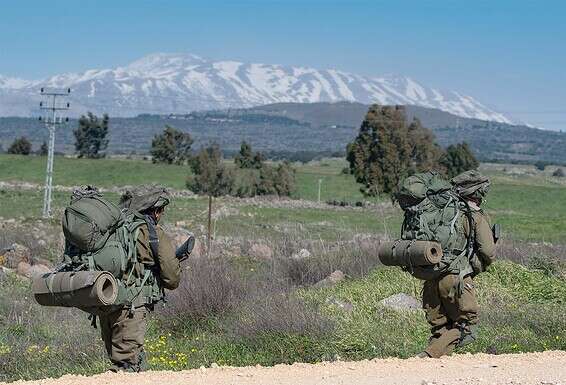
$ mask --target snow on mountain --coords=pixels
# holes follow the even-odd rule
[[[362,103],[399,104],[410,104],[439,109],[464,117],[512,123],[507,117],[487,107],[471,97],[455,92],[446,92],[427,87],[410,78],[397,76],[377,77],[367,77],[336,70],[317,70],[312,68],[227,61],[213,61],[189,54],[151,54],[124,67],[57,75],[47,79],[36,81],[0,77],[0,115],[31,115],[37,112],[32,102],[39,100],[38,91],[40,87],[53,88],[71,88],[72,114],[77,115],[88,111],[108,113],[112,116],[132,116],[141,113],[186,113],[191,111],[224,108],[240,108],[280,102],[321,102],[354,101]]]

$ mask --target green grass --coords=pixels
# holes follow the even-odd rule
[[[508,175],[491,165],[485,170],[493,179],[492,189],[484,207],[494,222],[502,223],[505,237],[534,242],[546,241],[566,243],[566,204],[566,186],[559,180],[542,173],[519,175]],[[385,232],[396,235],[401,219],[401,210],[378,213],[367,211],[336,211],[307,209],[256,209],[252,207],[240,207],[240,215],[226,217],[216,222],[217,235],[265,233],[272,236],[279,228],[302,227],[316,238],[336,238],[338,234],[361,232]],[[70,186],[84,184],[92,184],[105,187],[157,183],[183,190],[188,167],[182,166],[153,164],[144,160],[111,159],[91,160],[57,157],[54,180],[55,184]],[[297,190],[294,197],[310,200],[318,200],[318,180],[321,179],[321,200],[343,200],[351,202],[363,200],[359,187],[354,181],[352,176],[340,173],[347,163],[343,160],[329,159],[304,165],[296,164]],[[0,181],[25,181],[42,184],[43,180],[45,159],[40,157],[5,155],[0,155]],[[42,191],[6,191],[0,191],[4,203],[0,207],[0,217],[40,217],[43,197]],[[182,220],[192,225],[201,225],[205,223],[206,199],[176,199],[167,214],[167,220],[171,222]],[[54,206],[57,214],[66,205],[68,194],[56,192]],[[116,194],[110,194],[111,199],[117,199]],[[219,198],[218,203],[223,206],[223,200]],[[373,201],[388,200],[384,197]]]
[[[317,362],[336,359],[355,360],[379,357],[409,357],[424,349],[428,336],[428,326],[422,311],[394,311],[381,306],[380,300],[400,292],[419,297],[422,283],[396,268],[378,268],[365,278],[347,280],[334,287],[322,289],[301,289],[298,295],[335,325],[323,334],[263,332],[251,337],[236,337],[227,332],[226,326],[243,319],[239,312],[199,321],[188,319],[178,328],[169,329],[154,318],[150,323],[146,347],[149,354],[150,368],[156,370],[177,370],[209,366],[213,363],[234,366],[299,362]],[[459,352],[484,352],[511,353],[566,349],[566,320],[564,308],[566,295],[566,281],[509,262],[497,262],[489,271],[479,276],[476,283],[481,308],[479,340]],[[26,297],[28,288],[12,283],[7,292],[25,304],[26,311],[38,319],[25,326],[0,327],[0,362],[7,370],[0,373],[0,380],[12,380],[18,378],[37,378],[73,373],[91,374],[102,371],[106,366],[97,335],[81,317],[79,312],[68,312],[70,318],[61,320],[62,324],[44,323],[59,310],[41,308]],[[351,312],[343,310],[328,302],[329,298],[346,301],[354,305]],[[73,323],[74,354],[68,352],[70,340],[61,330]],[[8,298],[0,299],[0,308],[6,312]],[[8,313],[0,316],[0,322]]]
[[[178,189],[184,189],[186,178],[190,169],[186,166],[155,164],[148,161],[121,159],[99,159],[95,160],[60,157],[55,157],[53,183],[57,185],[71,186],[89,184],[104,187],[135,185],[154,182]],[[43,184],[45,179],[46,157],[9,155],[0,155],[0,181],[24,181]]]

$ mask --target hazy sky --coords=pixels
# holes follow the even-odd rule
[[[162,52],[188,52],[211,58],[330,68],[374,76],[390,73],[410,76],[427,85],[469,94],[485,104],[513,117],[538,126],[566,130],[566,1],[489,0],[433,1],[387,1],[327,0],[185,1],[100,0],[46,1],[15,0],[2,2],[0,9],[0,75],[35,79],[58,73],[124,65],[149,53]]]

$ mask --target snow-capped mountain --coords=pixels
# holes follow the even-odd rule
[[[240,108],[282,102],[319,102],[354,101],[363,103],[398,104],[409,104],[440,109],[464,117],[511,123],[509,118],[485,106],[471,97],[455,92],[446,92],[425,86],[410,78],[397,76],[377,77],[361,76],[337,70],[318,70],[313,68],[238,62],[234,61],[213,61],[189,54],[152,54],[123,67],[57,75],[44,80],[32,81],[0,76],[0,116],[13,115],[28,116],[37,114],[38,91],[41,87],[62,89],[71,88],[72,115],[77,115],[89,111],[117,116],[132,116],[142,113],[186,113],[190,111],[224,108]]]

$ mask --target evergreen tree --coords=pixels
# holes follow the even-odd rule
[[[82,115],[78,122],[78,127],[73,132],[75,139],[75,148],[79,158],[89,158],[94,159],[106,157],[104,151],[105,151],[108,145],[108,141],[107,137],[109,128],[109,118],[107,114],[103,115],[102,120],[98,117],[90,112],[88,112],[87,116]]]
[[[170,126],[166,125],[164,131],[159,135],[155,135],[152,141],[151,155],[153,163],[163,163],[180,165],[191,159],[191,147],[193,143],[192,137],[187,133],[185,133]]]
[[[445,169],[447,176],[451,178],[465,171],[476,169],[479,167],[479,163],[466,142],[448,146],[445,153],[440,159],[440,163]]]
[[[47,156],[48,154],[48,146],[46,142],[44,141],[41,146],[38,153],[41,156]]]
[[[32,145],[28,139],[24,136],[21,137],[16,139],[15,139],[8,149],[8,153],[11,154],[28,155],[30,154],[32,149]]]
[[[191,161],[191,167],[193,174],[187,181],[187,187],[196,193],[216,197],[230,194],[232,189],[233,181],[233,175],[226,167],[223,162],[222,153],[218,145],[214,144],[201,150]]]
[[[240,152],[236,156],[234,160],[237,167],[244,169],[249,168],[253,168],[260,169],[265,158],[263,154],[259,152],[254,153],[251,146],[247,142],[243,141],[241,144]]]
[[[435,142],[435,138],[433,133],[430,129],[423,127],[418,119],[414,119],[408,127],[408,138],[411,149],[410,157],[411,157],[410,173],[427,171],[432,169],[439,168],[439,161],[443,154],[441,147]]]
[[[394,193],[397,189],[398,181],[411,172],[411,156],[412,150],[408,135],[408,130],[403,106],[386,106],[372,105],[363,121],[358,135],[353,142],[347,146],[347,159],[350,165],[350,169],[357,182],[363,184],[361,191],[368,196],[375,196],[382,192],[387,193]]]

